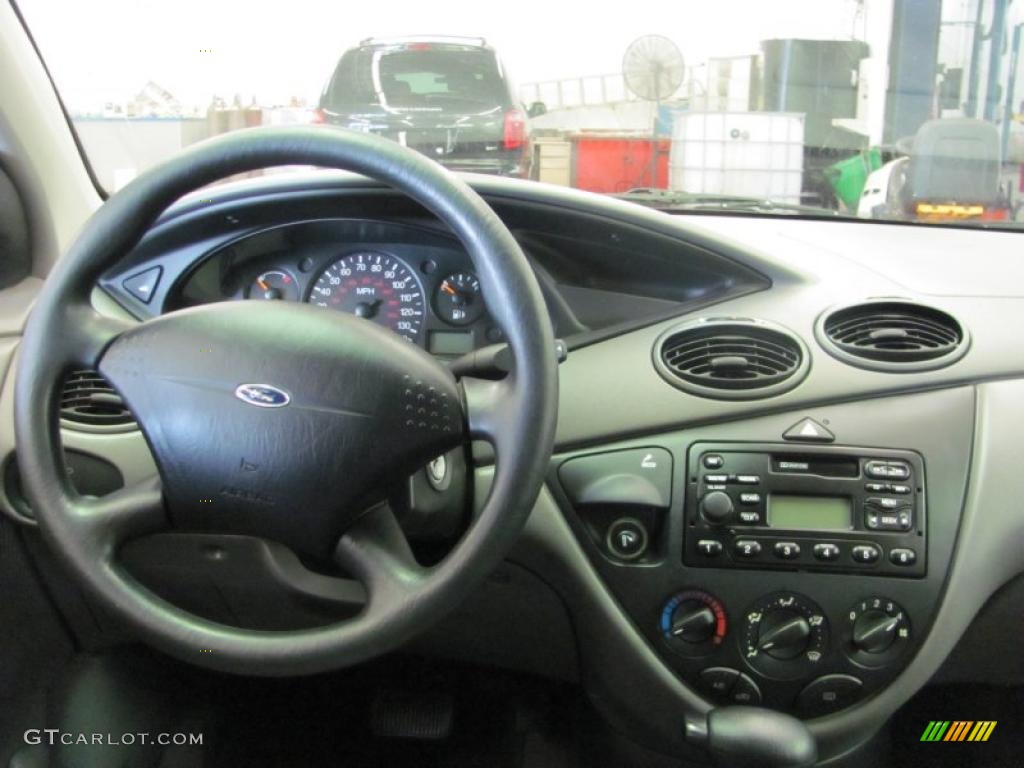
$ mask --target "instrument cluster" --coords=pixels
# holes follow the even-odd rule
[[[362,245],[321,249],[319,254],[278,253],[244,261],[231,268],[223,281],[225,298],[239,300],[304,302],[329,310],[349,313],[387,328],[438,356],[454,357],[503,340],[503,334],[488,313],[480,281],[463,253],[430,247],[421,252],[414,245]]]

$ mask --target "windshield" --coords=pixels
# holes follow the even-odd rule
[[[523,0],[512,7],[460,2],[443,7],[406,2],[352,4],[294,0],[286,4],[141,0],[105,0],[95,3],[18,0],[17,4],[44,57],[99,184],[113,193],[146,168],[209,136],[254,125],[310,124],[376,133],[412,148],[456,171],[501,175],[615,195],[667,212],[854,218],[1017,227],[1024,177],[1024,80],[1020,53],[1024,8],[1007,0],[944,0],[932,3],[885,0],[724,0],[706,5],[655,1],[635,10]]]

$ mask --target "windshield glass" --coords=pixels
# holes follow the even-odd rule
[[[42,53],[99,183],[110,193],[181,148],[223,132],[258,125],[310,124],[376,133],[415,149],[453,170],[515,177],[621,196],[661,211],[876,219],[1016,227],[1024,179],[1024,80],[1020,55],[1024,8],[1007,0],[788,0],[782,5],[761,0],[723,0],[709,5],[654,1],[630,13],[608,7],[526,0],[501,8],[461,0],[443,7],[401,1],[355,4],[294,0],[286,4],[141,0],[104,0],[100,3],[18,0],[17,4]]]

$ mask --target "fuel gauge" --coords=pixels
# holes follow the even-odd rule
[[[247,293],[248,299],[265,300],[299,301],[299,295],[297,283],[292,276],[281,270],[269,270],[259,275],[249,287]]]
[[[479,279],[474,273],[466,271],[454,273],[442,280],[435,293],[434,306],[439,317],[450,324],[460,326],[472,324],[483,315],[485,309],[482,297]]]

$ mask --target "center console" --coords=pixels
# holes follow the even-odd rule
[[[947,450],[936,452],[936,468],[927,466],[928,447],[911,440],[901,446],[875,447],[874,442],[827,445],[782,440],[755,442],[732,439],[739,425],[704,431],[700,440],[683,433],[555,457],[550,485],[612,594],[667,666],[716,704],[756,704],[810,719],[850,707],[890,684],[908,664],[931,626],[955,539],[957,519],[947,491],[963,481],[966,467],[943,464]],[[947,495],[934,515],[929,496],[933,486]],[[926,469],[936,469],[942,475],[931,484]],[[773,424],[786,425],[786,415],[771,418]]]

